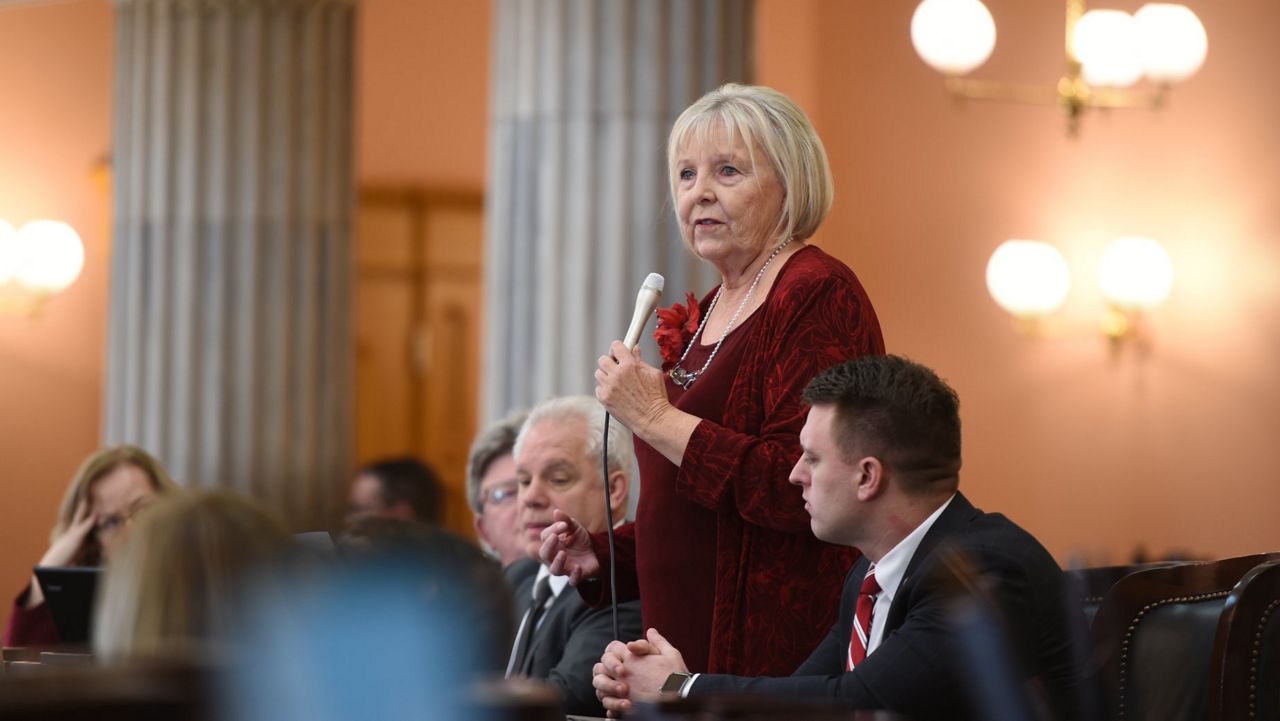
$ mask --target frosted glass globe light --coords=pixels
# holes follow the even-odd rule
[[[1140,52],[1146,76],[1155,83],[1173,83],[1186,79],[1198,71],[1203,64],[1207,53],[1207,34],[1199,18],[1187,6],[1165,3],[1148,3],[1140,8],[1134,17],[1138,31]]]
[[[1099,268],[1099,280],[1104,297],[1114,305],[1123,309],[1148,310],[1157,306],[1167,298],[1172,288],[1173,276],[1172,260],[1162,246],[1153,239],[1142,237],[1122,237],[1113,241],[1104,252]]]
[[[916,52],[927,65],[947,75],[963,75],[979,67],[990,57],[996,43],[996,27],[990,12],[980,0],[923,0],[912,14],[911,35]]]
[[[57,221],[41,220],[27,223],[18,233],[18,251],[20,262],[17,274],[18,280],[24,285],[39,292],[54,293],[65,289],[79,276],[84,264],[84,247],[78,235],[68,224]]]
[[[1023,318],[1045,315],[1059,308],[1064,302],[1070,287],[1069,271],[1064,257],[1056,248],[1044,242],[1023,240],[1009,240],[1000,245],[987,263],[986,280],[989,292],[998,305],[1016,317]]]
[[[1122,10],[1089,10],[1079,19],[1072,32],[1072,50],[1081,63],[1083,78],[1089,85],[1107,87],[1125,87],[1136,83],[1142,76],[1144,69],[1138,38],[1137,24],[1132,16]]]
[[[6,283],[15,278],[19,262],[17,240],[17,231],[11,224],[0,218],[0,284]]]

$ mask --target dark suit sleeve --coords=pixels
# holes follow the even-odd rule
[[[607,645],[613,640],[612,613],[610,607],[594,608],[580,605],[571,622],[572,631],[567,640],[560,658],[545,676],[545,680],[555,688],[561,697],[563,711],[569,715],[604,716],[604,710],[597,697],[592,682],[592,669],[602,656]],[[640,605],[637,601],[619,604],[619,630],[624,641],[640,638],[643,632],[640,613]]]
[[[911,716],[929,717],[939,706],[959,707],[963,702],[956,684],[952,635],[947,611],[954,596],[954,584],[923,582],[901,590],[911,595],[906,601],[909,610],[903,624],[887,635],[873,653],[851,672],[844,672],[844,648],[848,641],[848,609],[852,607],[848,580],[840,623],[791,677],[773,678],[748,678],[718,675],[701,675],[691,688],[691,696],[718,693],[751,693],[793,698],[817,698],[836,699],[854,708],[869,709],[890,709]]]
[[[979,595],[993,602],[1015,638],[1035,638],[1031,626],[1050,623],[1036,615],[1036,608],[1052,606],[1052,601],[1034,602],[1035,586],[1045,579],[1029,570],[1019,539],[1000,538],[1015,548],[1007,549],[985,544],[964,549],[966,558],[973,564],[963,582],[935,555],[915,573],[911,583],[904,583],[893,605],[906,604],[903,622],[887,635],[873,653],[851,672],[842,672],[844,659],[834,662],[828,646],[848,641],[829,636],[792,678],[748,678],[702,674],[691,688],[691,695],[718,693],[752,693],[795,698],[827,698],[861,709],[888,709],[912,718],[962,717],[968,703],[964,692],[962,658],[957,644],[953,608],[958,597],[979,589]]]

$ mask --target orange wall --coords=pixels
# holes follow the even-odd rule
[[[482,190],[485,176],[491,11],[489,1],[425,0],[362,0],[358,81],[358,178],[363,182],[426,184],[430,186]]]
[[[6,598],[23,584],[33,562],[43,553],[59,499],[78,463],[99,444],[105,345],[109,252],[107,192],[95,184],[91,171],[111,147],[113,16],[110,0],[77,0],[0,9],[0,44],[6,59],[0,66],[0,217],[17,224],[42,216],[65,220],[78,230],[87,247],[84,274],[68,291],[52,300],[39,320],[0,315],[0,618],[7,618]],[[479,190],[483,187],[489,52],[489,3],[442,0],[363,0],[358,35],[357,82],[357,182],[409,182]]]
[[[758,80],[803,99],[828,147],[837,185],[836,208],[817,241],[856,269],[877,305],[889,349],[932,365],[961,393],[966,450],[962,487],[981,505],[1006,512],[1042,538],[1059,559],[1121,560],[1140,543],[1155,554],[1183,549],[1210,557],[1280,549],[1280,446],[1274,439],[1280,426],[1280,177],[1280,88],[1265,79],[1280,60],[1270,30],[1280,26],[1280,5],[1268,0],[1190,3],[1206,26],[1211,46],[1204,70],[1175,90],[1165,111],[1094,113],[1084,119],[1079,138],[1067,138],[1065,120],[1054,108],[953,102],[942,89],[941,78],[915,56],[908,34],[914,2],[852,3],[836,0],[758,0]],[[1095,329],[1102,307],[1095,267],[1108,240],[1124,234],[1150,235],[1164,243],[1177,269],[1173,296],[1153,317],[1150,353],[1111,357]],[[1052,241],[1067,255],[1074,283],[1066,306],[1046,327],[1047,340],[1020,337],[985,291],[985,262],[999,243],[1013,237]],[[1061,71],[1062,10],[1056,3],[988,0],[1000,39],[991,61],[974,76],[1051,83]],[[1140,3],[1115,0],[1103,4],[1133,11]]]
[[[0,615],[8,616],[8,600],[30,574],[30,567],[44,551],[59,499],[81,459],[97,446],[100,426],[103,356],[105,348],[108,250],[106,189],[96,183],[93,172],[111,144],[112,11],[107,0],[85,0],[70,3],[0,9],[0,44],[5,56],[0,73],[0,216],[19,226],[29,220],[46,217],[66,221],[78,231],[86,247],[85,268],[80,278],[65,292],[51,299],[38,319],[0,314],[0,609]]]

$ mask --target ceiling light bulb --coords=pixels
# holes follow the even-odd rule
[[[1075,25],[1072,34],[1072,51],[1081,64],[1081,72],[1086,83],[1096,86],[1123,87],[1136,83],[1142,76],[1144,68],[1138,41],[1138,29],[1133,17],[1127,13],[1117,10],[1091,10],[1083,15]]]
[[[57,221],[41,220],[28,223],[18,232],[18,252],[20,260],[17,277],[22,284],[36,291],[53,293],[65,289],[79,276],[84,264],[84,247],[78,235],[68,224]]]
[[[1099,280],[1104,297],[1114,305],[1123,309],[1152,309],[1164,301],[1170,293],[1173,280],[1173,263],[1167,252],[1157,241],[1143,237],[1122,237],[1113,241],[1104,252],[1099,269]]]
[[[1165,3],[1148,3],[1140,8],[1134,16],[1138,29],[1140,50],[1146,76],[1155,83],[1173,83],[1183,80],[1197,72],[1203,64],[1207,53],[1207,34],[1199,18],[1187,6]]]
[[[924,62],[938,71],[948,75],[963,75],[982,65],[991,56],[996,40],[996,28],[990,12],[980,0],[924,0],[917,7],[912,16],[911,35],[915,50]]]
[[[989,292],[998,305],[1014,316],[1024,318],[1045,315],[1059,308],[1064,302],[1070,287],[1070,276],[1065,259],[1057,249],[1045,242],[1022,240],[1009,240],[1000,245],[987,263],[986,280]]]

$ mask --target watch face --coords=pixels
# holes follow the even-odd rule
[[[690,677],[689,673],[674,672],[668,676],[661,688],[660,691],[664,693],[673,692],[678,692],[683,685],[686,679]]]

